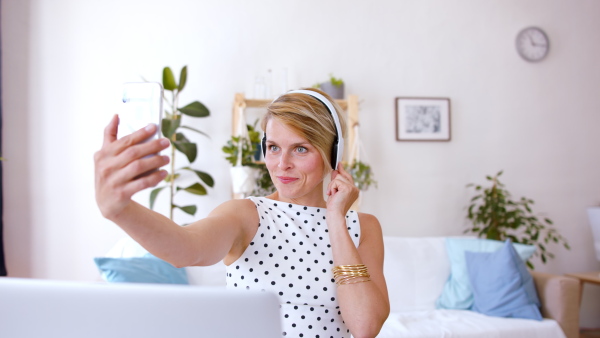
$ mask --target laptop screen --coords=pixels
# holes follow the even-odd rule
[[[274,294],[263,292],[237,291],[214,287],[180,286],[156,284],[113,284],[72,282],[11,278],[0,278],[0,336],[16,338],[27,337],[101,338],[202,337],[255,337],[260,338],[281,337],[281,328],[278,299]]]

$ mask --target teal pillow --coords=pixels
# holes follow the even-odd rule
[[[101,273],[103,279],[108,282],[115,283],[150,283],[173,284],[189,284],[186,272],[184,268],[177,268],[170,264],[150,254],[147,254],[142,257],[122,258],[111,258],[107,257],[97,258],[93,258]]]
[[[444,286],[442,293],[436,302],[436,307],[444,309],[456,309],[469,310],[473,305],[473,295],[468,275],[465,257],[465,251],[482,252],[493,252],[498,250],[502,247],[504,243],[500,241],[472,238],[446,238],[446,247],[450,262],[450,275]],[[515,243],[512,244],[523,261],[527,260],[532,256],[535,251],[535,246],[526,245]]]
[[[500,250],[491,253],[465,252],[468,273],[474,296],[474,303],[473,310],[480,313],[491,316],[543,320],[539,309],[540,305],[533,279],[522,259],[520,258],[508,239]]]

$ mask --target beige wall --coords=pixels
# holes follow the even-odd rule
[[[536,200],[535,209],[552,218],[573,249],[552,248],[558,258],[538,270],[559,273],[600,270],[600,265],[593,253],[590,228],[585,217],[585,207],[600,203],[600,132],[600,35],[600,0],[391,1],[233,1],[150,1],[2,0],[3,156],[9,159],[4,163],[5,243],[10,275],[60,279],[93,280],[99,277],[91,258],[103,255],[123,233],[101,217],[94,203],[92,154],[100,147],[103,127],[115,111],[112,103],[118,83],[141,78],[159,81],[162,67],[168,65],[178,69],[187,63],[190,73],[182,101],[202,100],[212,110],[212,117],[189,122],[210,134],[212,140],[198,139],[202,147],[199,169],[212,173],[217,183],[209,197],[202,198],[199,217],[230,197],[228,167],[219,149],[229,136],[231,104],[235,92],[253,93],[254,78],[272,68],[276,93],[281,90],[280,78],[284,68],[288,70],[290,88],[313,85],[331,73],[345,79],[348,92],[360,95],[363,157],[374,166],[380,188],[366,193],[362,209],[378,216],[387,235],[418,236],[459,235],[466,226],[464,209],[470,195],[464,186],[503,169],[505,182],[517,198],[523,195]],[[396,96],[450,97],[452,101],[452,141],[447,143],[396,143],[394,132],[394,100]],[[551,51],[547,59],[537,65],[522,61],[515,52],[514,39],[519,29],[531,25],[541,26],[550,35]],[[600,288],[585,287],[582,326],[600,327]]]

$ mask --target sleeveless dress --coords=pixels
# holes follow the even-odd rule
[[[289,337],[312,337],[327,338],[350,337],[349,331],[342,319],[337,298],[336,287],[331,269],[334,267],[331,246],[325,217],[326,209],[281,202],[262,197],[248,197],[255,204],[259,215],[259,223],[257,232],[250,244],[240,258],[226,267],[227,288],[269,291],[278,295],[280,300],[283,330],[282,335]],[[346,216],[346,222],[350,236],[357,248],[360,238],[360,226],[357,213],[350,210]]]

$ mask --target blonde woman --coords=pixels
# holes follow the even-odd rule
[[[185,227],[180,227],[167,218],[132,201],[131,196],[137,192],[156,185],[167,175],[163,169],[140,178],[140,174],[162,167],[170,161],[166,156],[145,157],[169,147],[169,140],[163,139],[139,144],[154,133],[156,126],[151,125],[117,141],[118,117],[114,117],[106,128],[102,149],[95,154],[96,184],[96,199],[103,216],[117,224],[151,253],[178,267],[211,265],[223,260],[227,267],[227,287],[274,292],[280,299],[284,337],[375,337],[389,314],[389,300],[383,272],[383,242],[380,224],[375,216],[348,210],[359,195],[351,176],[339,162],[343,151],[344,122],[338,106],[324,93],[312,88],[285,93],[270,104],[262,121],[265,162],[277,191],[269,196],[227,201],[216,208],[205,218]],[[325,188],[324,179],[329,175],[331,180]]]

